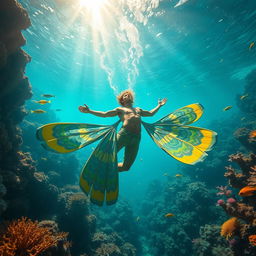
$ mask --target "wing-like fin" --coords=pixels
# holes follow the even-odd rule
[[[197,121],[202,115],[203,113],[203,109],[204,109],[202,105],[198,103],[194,103],[178,109],[164,117],[158,121],[157,120],[156,124],[160,124],[187,125]]]
[[[158,146],[171,156],[180,161],[187,164],[194,164],[198,162],[203,161],[207,155],[206,151],[211,150],[216,141],[217,132],[212,131],[207,129],[189,126],[179,125],[169,125],[163,124],[163,125],[155,123],[154,124],[150,124],[143,122],[144,127],[150,136]]]
[[[106,199],[106,204],[110,205],[116,203],[118,196],[118,174],[117,159],[116,136],[116,127],[115,124],[112,128],[104,137],[93,152],[83,168],[80,178],[80,186],[83,191],[90,196],[90,201],[100,206],[103,204]]]
[[[51,123],[38,128],[36,134],[37,138],[41,141],[43,147],[48,150],[58,153],[68,153],[82,148],[87,145],[92,143],[101,138],[107,133],[112,126],[106,125],[99,125],[79,123]]]

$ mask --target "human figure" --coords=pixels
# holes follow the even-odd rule
[[[117,98],[118,101],[121,106],[109,111],[104,112],[91,110],[85,103],[84,106],[79,106],[79,111],[83,113],[87,113],[92,114],[96,116],[103,117],[110,117],[119,116],[119,117],[123,124],[117,135],[117,152],[121,150],[125,146],[124,158],[123,162],[118,163],[118,168],[119,172],[124,171],[128,171],[134,162],[136,158],[138,152],[141,136],[141,116],[146,117],[155,115],[160,108],[165,105],[167,100],[166,98],[158,100],[158,105],[153,109],[149,111],[140,109],[139,107],[133,107],[134,99],[134,92],[131,90],[125,90],[118,95]]]

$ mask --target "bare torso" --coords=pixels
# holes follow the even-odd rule
[[[131,107],[130,108],[126,107],[119,107],[118,110],[118,115],[121,120],[123,123],[122,127],[126,128],[129,131],[138,134],[141,132],[141,120],[140,109]]]

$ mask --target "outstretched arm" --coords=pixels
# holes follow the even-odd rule
[[[142,116],[146,116],[144,117],[151,116],[155,115],[160,108],[164,105],[166,104],[167,100],[167,98],[165,98],[161,100],[160,98],[158,101],[158,105],[153,109],[149,111],[143,110],[142,109],[140,113],[141,115]]]
[[[93,114],[93,115],[101,117],[110,117],[117,116],[118,114],[118,109],[116,109],[104,112],[102,111],[96,111],[89,109],[89,108],[85,103],[84,106],[79,106],[79,108],[78,108],[80,112],[85,113]]]

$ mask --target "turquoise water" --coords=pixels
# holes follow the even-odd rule
[[[117,118],[101,118],[78,112],[78,106],[86,103],[91,109],[105,111],[117,107],[116,95],[125,88],[132,88],[136,94],[135,105],[147,110],[155,108],[158,98],[168,97],[168,102],[154,117],[143,119],[149,122],[155,121],[176,109],[192,103],[199,102],[205,107],[205,114],[197,125],[211,129],[211,123],[215,120],[225,120],[238,113],[235,102],[237,93],[242,94],[245,76],[256,66],[255,62],[256,50],[248,48],[256,35],[256,5],[255,1],[234,0],[218,1],[187,1],[183,5],[173,8],[178,1],[118,1],[106,1],[99,10],[90,9],[87,5],[82,6],[76,1],[36,1],[22,0],[22,4],[28,11],[33,25],[23,33],[28,43],[22,48],[31,55],[32,60],[25,70],[36,93],[32,99],[39,100],[40,93],[50,93],[56,95],[49,106],[44,106],[40,108],[61,109],[56,115],[58,120],[64,122],[80,122],[102,124],[110,124],[115,122]],[[143,131],[142,141],[137,159],[129,172],[120,174],[120,196],[128,200],[139,200],[149,183],[155,179],[165,179],[163,173],[168,172],[172,174],[176,173],[176,167],[182,165],[162,152]],[[80,161],[84,163],[88,156],[88,151],[78,153]],[[225,112],[221,110],[228,105],[233,105],[233,109]],[[97,17],[102,21],[94,21]]]
[[[256,68],[255,60],[256,52],[256,2],[252,0],[193,0],[183,1],[173,0],[169,1],[149,0],[93,0],[89,1],[69,0],[20,0],[19,2],[26,8],[33,24],[23,32],[27,42],[23,49],[33,58],[26,68],[26,73],[32,86],[33,97],[26,102],[26,110],[42,109],[48,112],[42,115],[28,114],[22,125],[32,124],[24,133],[23,149],[30,151],[39,171],[46,171],[52,180],[64,187],[67,182],[59,182],[58,177],[71,177],[67,173],[74,172],[73,179],[78,181],[80,170],[97,144],[93,144],[76,152],[56,158],[57,163],[52,171],[51,166],[56,156],[43,150],[32,134],[25,134],[27,130],[36,132],[37,125],[53,122],[75,122],[99,124],[112,124],[117,121],[117,117],[103,118],[79,112],[77,106],[87,104],[91,109],[105,111],[118,107],[116,96],[123,90],[129,88],[135,92],[135,105],[148,111],[156,106],[159,98],[168,98],[167,104],[160,109],[154,117],[142,118],[147,122],[152,123],[175,110],[192,103],[201,103],[204,107],[204,116],[193,125],[218,131],[218,142],[204,162],[194,166],[188,166],[175,160],[159,149],[143,129],[138,157],[129,172],[119,173],[119,199],[117,206],[101,207],[90,205],[90,210],[96,217],[98,230],[109,234],[115,231],[124,239],[123,244],[115,241],[120,247],[127,241],[133,244],[138,250],[138,255],[162,255],[185,256],[197,245],[203,256],[220,255],[217,250],[231,249],[224,239],[215,244],[216,254],[207,254],[206,245],[198,237],[203,237],[199,230],[205,224],[221,225],[228,217],[220,208],[216,207],[216,186],[227,185],[227,180],[223,177],[225,166],[229,165],[228,155],[240,151],[248,153],[235,138],[233,134],[236,129],[245,126],[250,130],[256,129],[254,117],[249,117],[253,112],[242,113],[239,96],[243,95],[247,75]],[[82,231],[89,233],[81,223],[81,230],[72,231],[74,219],[61,210],[57,215],[64,230],[79,237]],[[50,104],[38,105],[32,101],[42,99],[41,94],[54,94]],[[79,240],[75,255],[88,251],[78,248],[85,243]],[[219,229],[215,227],[208,234],[219,237]],[[55,203],[65,199],[66,190],[62,188],[61,195]],[[86,212],[90,226],[94,219]],[[173,218],[166,218],[166,213],[174,213]],[[229,111],[222,111],[226,106],[233,106]],[[182,178],[173,178],[178,173],[182,173]],[[57,176],[59,169],[66,174]],[[117,157],[122,160],[123,151]],[[79,161],[79,169],[76,165],[76,157]],[[249,123],[242,122],[244,117]],[[246,107],[252,103],[248,100]],[[252,101],[254,96],[248,95]]]

